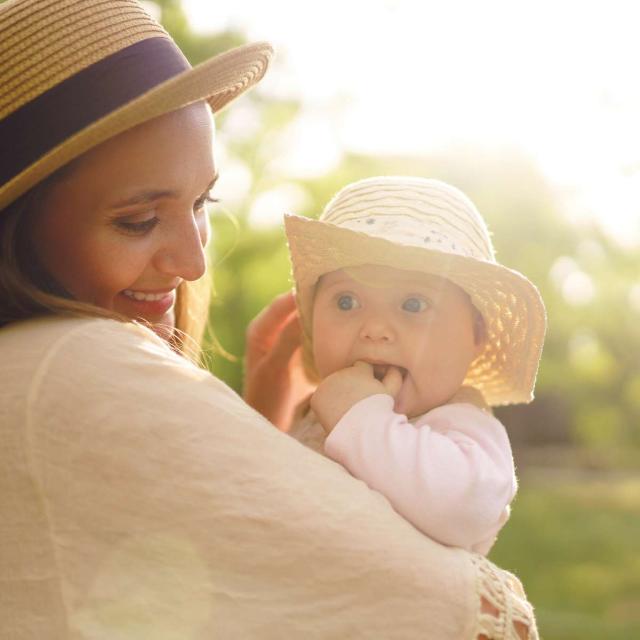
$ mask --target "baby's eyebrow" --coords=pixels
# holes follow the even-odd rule
[[[324,289],[328,289],[332,290],[337,288],[338,289],[347,288],[354,285],[354,280],[346,277],[340,277],[331,279],[327,279],[327,274],[322,275],[317,282],[317,285],[322,285]]]
[[[414,288],[415,289],[432,292],[433,293],[438,292],[442,290],[443,286],[442,284],[432,283],[428,283],[418,281],[403,283],[403,288],[408,289]]]

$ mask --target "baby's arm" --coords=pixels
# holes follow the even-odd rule
[[[515,494],[516,486],[511,450],[504,427],[494,417],[470,404],[453,404],[433,409],[414,426],[402,415],[393,412],[393,396],[383,392],[360,401],[342,416],[326,440],[325,449],[327,455],[344,465],[351,473],[388,498],[396,510],[419,529],[434,539],[446,544],[486,553],[507,517],[509,504]]]

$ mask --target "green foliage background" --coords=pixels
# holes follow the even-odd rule
[[[306,193],[306,207],[294,213],[316,216],[336,190],[354,179],[382,174],[406,174],[433,177],[451,182],[469,194],[487,220],[501,262],[526,274],[539,286],[548,310],[549,326],[534,404],[524,407],[508,407],[496,411],[511,433],[522,484],[512,517],[492,553],[493,560],[519,574],[538,613],[543,638],[558,640],[640,637],[640,482],[637,475],[640,446],[640,313],[630,305],[631,288],[640,286],[640,249],[624,250],[594,227],[574,226],[564,216],[553,188],[529,159],[513,149],[490,153],[474,148],[454,148],[443,154],[426,157],[373,157],[345,155],[339,168],[319,178],[294,181]],[[282,228],[256,229],[248,222],[248,212],[257,195],[292,178],[279,172],[272,154],[302,108],[296,103],[262,99],[256,91],[240,99],[250,106],[247,125],[255,134],[246,139],[224,139],[228,155],[247,167],[253,180],[243,199],[230,212],[234,218],[223,215],[224,203],[212,211],[213,237],[211,253],[216,294],[211,311],[211,323],[223,348],[237,357],[235,361],[216,355],[211,362],[212,371],[240,391],[245,330],[250,319],[278,293],[290,287],[288,258]],[[232,32],[199,37],[191,33],[178,0],[157,1],[162,10],[162,21],[194,64],[243,41],[242,34]],[[569,303],[556,276],[562,267],[587,273],[594,285],[595,296],[583,304]],[[226,116],[224,112],[216,121],[223,138]]]

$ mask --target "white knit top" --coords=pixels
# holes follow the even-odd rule
[[[0,329],[0,638],[25,640],[180,639],[360,638],[470,640],[483,630],[495,638],[511,638],[511,620],[521,618],[532,624],[532,614],[515,581],[481,557],[434,543],[398,516],[383,498],[344,472],[342,468],[275,430],[219,380],[176,355],[148,329],[103,319],[37,319]],[[501,613],[497,619],[479,615],[480,593],[495,603]]]

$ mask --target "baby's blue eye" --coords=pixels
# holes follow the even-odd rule
[[[337,304],[338,308],[343,311],[349,311],[354,309],[359,306],[357,299],[353,296],[349,294],[343,294],[338,297]]]
[[[416,297],[410,297],[405,300],[402,305],[402,309],[409,312],[414,313],[419,313],[427,309],[428,303],[424,300],[420,298]]]

